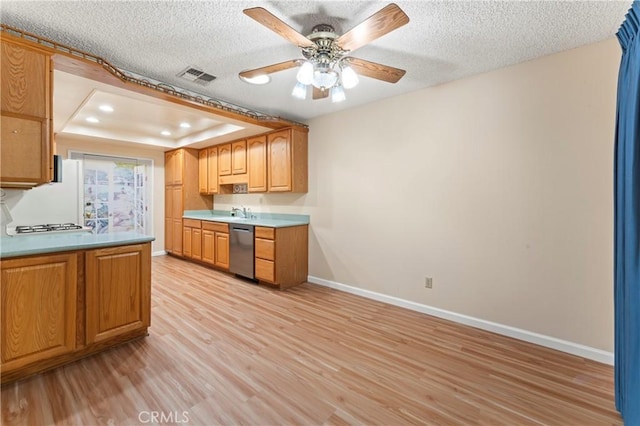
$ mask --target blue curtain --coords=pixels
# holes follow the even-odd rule
[[[635,0],[625,20],[617,34],[623,53],[619,72],[617,106],[617,114],[615,148],[615,210],[614,287],[615,319],[615,378],[616,406],[623,418],[626,425],[640,425],[640,225],[640,0]]]

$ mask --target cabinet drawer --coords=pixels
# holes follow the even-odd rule
[[[268,240],[259,238],[255,238],[255,257],[258,258],[274,261],[275,259],[274,255],[275,253],[275,242],[272,240]]]
[[[201,221],[199,220],[187,219],[183,219],[183,225],[184,227],[197,228],[201,228]]]
[[[261,259],[255,258],[255,278],[261,280],[273,283],[275,282],[275,273],[274,262],[272,261]]]
[[[205,230],[211,230],[217,232],[221,232],[228,233],[229,229],[228,224],[224,223],[216,222],[203,221],[202,224],[202,229]]]
[[[275,239],[275,228],[259,227],[255,227],[255,231],[254,229],[256,239],[257,238],[270,239],[272,240]]]

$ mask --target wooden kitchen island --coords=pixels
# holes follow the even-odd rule
[[[151,246],[154,237],[133,233],[110,234],[68,234],[16,237],[4,237],[0,238],[1,336],[1,383],[6,383],[68,363],[127,341],[146,335],[150,322]]]

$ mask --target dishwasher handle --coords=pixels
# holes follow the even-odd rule
[[[231,229],[232,231],[237,232],[242,232],[253,233],[253,227],[246,227],[236,226],[232,226]]]

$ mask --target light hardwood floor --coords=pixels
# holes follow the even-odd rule
[[[257,286],[212,270],[166,256],[153,258],[152,321],[149,337],[2,388],[2,424],[42,425],[153,424],[164,423],[206,425],[297,425],[346,424],[401,425],[407,424],[460,425],[622,425],[613,405],[613,369],[609,366],[308,283],[283,292]]]

